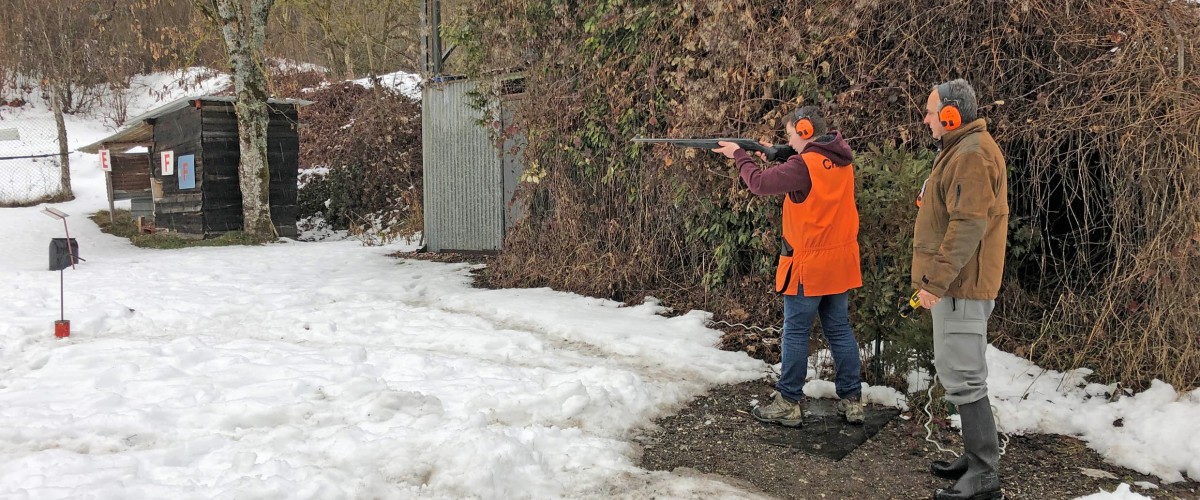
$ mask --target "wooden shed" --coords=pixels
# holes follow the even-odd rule
[[[211,237],[243,228],[242,200],[238,171],[241,154],[233,96],[200,96],[178,99],[131,120],[127,126],[113,135],[79,149],[93,154],[107,148],[112,159],[109,200],[129,199],[135,216],[153,215],[156,230],[174,232],[187,237]],[[268,131],[269,196],[272,220],[280,236],[296,237],[299,153],[298,108],[310,101],[270,99],[271,116]]]

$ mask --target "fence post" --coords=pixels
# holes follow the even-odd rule
[[[51,101],[55,120],[60,161],[60,195],[65,199],[73,199],[74,197],[70,179],[69,158],[69,151],[67,141],[67,134],[63,112],[63,107],[60,98],[58,85],[51,85],[50,89]]]

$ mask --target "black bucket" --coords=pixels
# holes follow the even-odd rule
[[[79,251],[78,242],[73,238],[52,238],[49,250],[49,270],[52,271],[65,269],[79,262]],[[68,240],[70,247],[68,249]]]

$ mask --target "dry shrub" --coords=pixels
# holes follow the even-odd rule
[[[720,318],[770,325],[779,323],[780,301],[769,292],[778,228],[778,200],[754,198],[738,187],[727,162],[709,153],[634,146],[626,142],[636,135],[779,137],[778,118],[799,103],[819,103],[860,153],[858,163],[875,162],[881,176],[860,188],[860,203],[890,189],[908,198],[916,189],[902,173],[905,162],[930,160],[920,153],[932,144],[921,121],[925,99],[934,83],[963,76],[975,84],[991,128],[1009,159],[1013,211],[1007,279],[997,314],[995,343],[1052,368],[1092,367],[1103,378],[1139,385],[1158,377],[1183,389],[1200,381],[1200,88],[1196,62],[1200,7],[1190,2],[1137,0],[1092,3],[1067,0],[886,0],[770,2],[758,0],[689,2],[581,0],[499,0],[481,5],[451,33],[459,45],[463,70],[476,75],[498,64],[524,66],[529,97],[520,111],[531,143],[527,154],[541,181],[526,188],[530,217],[511,232],[490,278],[503,286],[539,285],[632,302],[653,294],[678,309],[705,308]],[[855,300],[858,328],[910,330],[911,325],[889,323],[878,313],[907,288],[908,251],[894,239],[915,208],[887,203],[860,209],[892,223],[864,223],[863,245],[886,240],[885,252],[863,261],[865,273],[892,288]],[[747,337],[727,342],[733,348],[763,344]]]
[[[421,133],[420,103],[389,89],[368,89],[356,84],[341,82],[322,87],[314,85],[302,97],[315,103],[300,109],[301,130],[300,163],[303,168],[325,167],[329,169],[325,175],[313,178],[300,190],[300,217],[306,217],[319,212],[337,229],[351,228],[370,235],[373,240],[385,241],[415,235],[421,231],[422,164],[420,139]]]

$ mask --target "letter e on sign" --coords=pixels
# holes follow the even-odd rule
[[[100,149],[99,152],[99,157],[101,169],[106,172],[111,172],[111,160],[110,153],[108,149]]]

